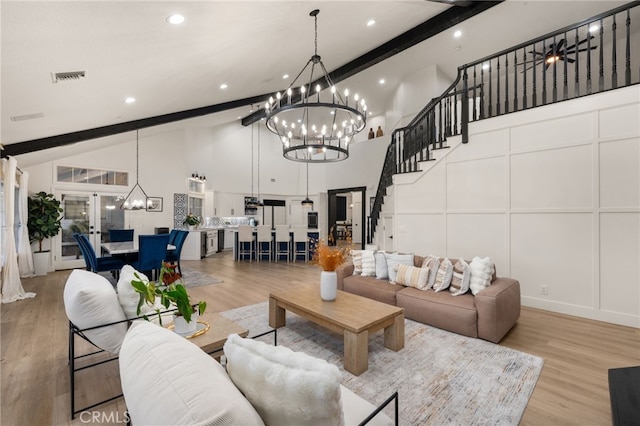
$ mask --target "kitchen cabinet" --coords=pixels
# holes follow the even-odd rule
[[[207,245],[206,256],[209,256],[215,254],[218,250],[218,230],[216,229],[211,229],[206,231],[207,238],[206,236]]]
[[[225,229],[224,234],[225,232],[224,239],[224,249],[227,250],[232,250],[234,245],[234,238],[236,229],[235,229],[227,228],[229,229]]]
[[[216,191],[214,195],[215,216],[225,217],[234,216],[244,216],[244,194],[239,194],[219,192]]]
[[[190,231],[186,239],[183,246],[180,258],[182,260],[199,260],[206,255],[206,233],[198,230]]]
[[[205,191],[204,206],[204,216],[206,217],[210,217],[215,216],[215,212],[214,193],[213,191]]]

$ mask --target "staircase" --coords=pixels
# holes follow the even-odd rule
[[[385,198],[395,176],[422,171],[424,162],[434,161],[434,152],[448,148],[450,137],[459,136],[463,145],[469,142],[469,123],[633,85],[640,83],[640,58],[631,54],[639,52],[640,40],[640,1],[636,1],[473,62],[459,67],[456,79],[442,95],[431,100],[405,127],[394,130],[385,156],[373,206],[368,219],[368,244],[374,240]]]

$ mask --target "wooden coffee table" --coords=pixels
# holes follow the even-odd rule
[[[355,375],[359,375],[368,369],[368,338],[369,334],[384,328],[384,346],[394,351],[400,351],[404,346],[404,309],[376,301],[350,293],[338,291],[336,301],[326,302],[321,299],[318,286],[301,286],[282,291],[271,293],[269,299],[269,325],[274,328],[286,326],[286,309],[315,323],[344,336],[344,369]]]

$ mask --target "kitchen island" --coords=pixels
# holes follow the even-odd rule
[[[309,240],[309,258],[310,260],[315,249],[316,244],[319,239],[320,233],[318,229],[308,229],[307,236]],[[234,229],[233,248],[233,254],[235,260],[239,260],[238,255],[238,231]],[[293,230],[290,230],[289,235],[289,257],[290,259],[294,251],[293,234]],[[272,246],[274,249],[270,260],[274,260],[275,258],[276,245],[275,240],[275,230],[271,230],[272,238]],[[254,240],[258,239],[257,238],[257,229],[254,227],[253,232]],[[255,252],[251,259],[255,261]]]

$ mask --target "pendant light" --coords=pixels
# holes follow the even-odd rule
[[[245,203],[246,207],[254,209],[258,207],[258,202],[256,197],[254,197],[254,131],[255,127],[252,122],[251,129],[251,196],[249,200]]]
[[[260,131],[260,127],[258,124],[257,131],[257,156],[258,154],[257,163],[257,206],[263,208],[264,204],[261,199],[260,184],[260,148],[261,142]]]
[[[145,209],[151,205],[151,200],[149,200],[146,193],[139,184],[139,130],[136,130],[136,183],[124,200],[120,207],[121,210],[141,210]]]
[[[309,162],[307,162],[306,165],[306,199],[302,200],[301,204],[303,208],[308,208],[313,209],[314,202],[310,199],[308,194],[309,176],[308,172],[309,166]]]

